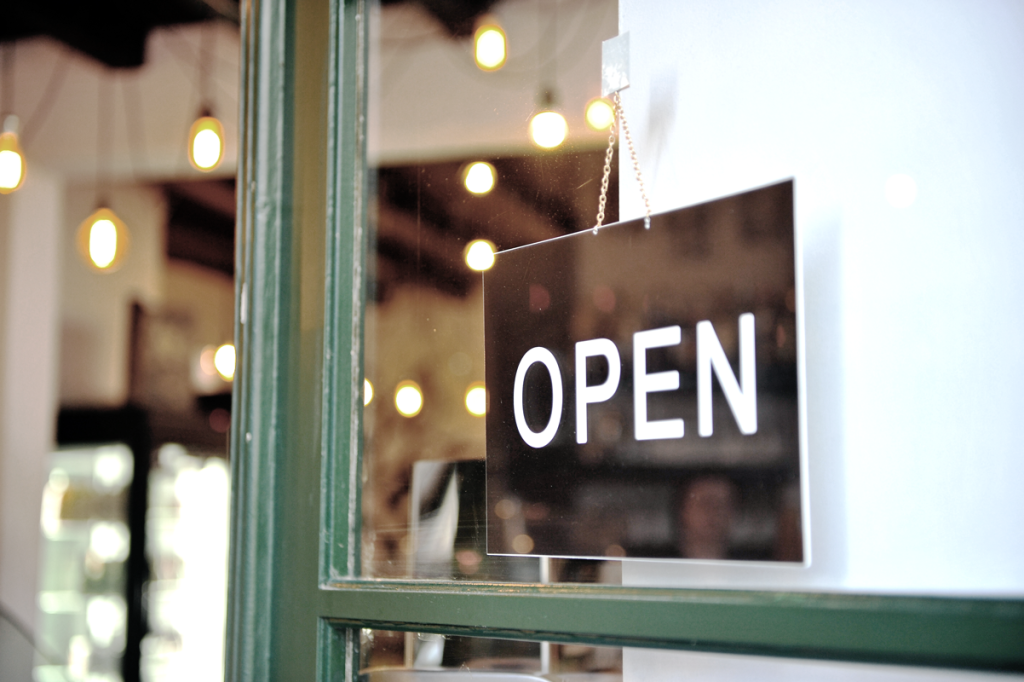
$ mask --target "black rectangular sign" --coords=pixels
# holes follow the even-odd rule
[[[804,560],[798,327],[794,253],[793,182],[786,182],[652,217],[649,230],[637,219],[502,252],[485,278],[486,375],[489,398],[487,437],[488,553],[580,557],[627,557],[800,562]]]

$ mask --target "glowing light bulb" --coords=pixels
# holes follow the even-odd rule
[[[0,134],[0,194],[8,194],[18,189],[24,181],[25,173],[25,166],[24,155],[20,147],[16,133],[9,131]]]
[[[236,352],[233,344],[227,343],[219,346],[214,355],[214,365],[218,373],[226,381],[232,381],[235,373]]]
[[[473,194],[478,195],[483,195],[489,193],[495,185],[496,176],[496,172],[493,166],[486,162],[474,162],[467,167],[464,176],[464,184],[467,190]]]
[[[507,59],[506,36],[500,26],[493,24],[481,25],[476,31],[474,42],[474,55],[477,66],[483,71],[495,71],[503,67]]]
[[[476,382],[468,387],[465,397],[465,405],[467,410],[471,415],[478,416],[485,416],[487,409],[487,392],[483,382]]]
[[[102,269],[109,267],[114,260],[117,250],[117,232],[116,227],[110,219],[98,219],[90,226],[89,237],[89,250],[90,258],[96,266]]]
[[[372,383],[368,379],[364,379],[364,385],[363,396],[364,406],[368,406],[373,399],[374,395],[374,391]]]
[[[223,127],[219,120],[211,116],[202,116],[192,124],[189,136],[189,160],[192,166],[198,170],[205,172],[211,171],[218,167],[223,157],[224,145],[224,138]]]
[[[565,118],[559,113],[552,111],[545,111],[534,115],[529,124],[529,132],[534,144],[544,149],[553,149],[563,144],[568,132],[568,128]]]
[[[585,119],[587,124],[592,130],[599,131],[607,130],[613,124],[615,119],[613,106],[606,99],[600,98],[594,98],[587,104],[585,112]]]
[[[129,241],[127,228],[122,220],[108,208],[99,208],[79,225],[77,239],[80,253],[87,263],[101,272],[112,272],[121,264],[128,249]]]
[[[400,383],[397,388],[395,395],[395,407],[402,416],[411,418],[419,414],[422,409],[424,402],[423,394],[419,386],[416,382],[407,380]]]
[[[469,243],[464,252],[465,261],[470,268],[477,271],[484,271],[490,269],[493,265],[495,261],[495,247],[493,243],[488,240],[482,239],[478,239]]]

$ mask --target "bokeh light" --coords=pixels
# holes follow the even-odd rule
[[[552,111],[545,111],[534,115],[529,124],[529,132],[533,143],[544,149],[553,149],[561,145],[567,137],[568,128],[565,118],[559,113]]]
[[[611,104],[606,99],[600,98],[594,98],[587,104],[585,112],[585,119],[587,124],[592,130],[599,131],[607,130],[614,122],[614,110]]]
[[[494,188],[496,179],[496,172],[493,166],[486,162],[473,162],[466,168],[464,176],[464,184],[467,190],[476,195],[483,195],[488,193]]]
[[[476,382],[468,387],[465,396],[465,405],[467,410],[471,415],[478,416],[484,416],[487,411],[487,392],[483,382]]]
[[[220,346],[216,351],[214,357],[214,365],[219,375],[226,381],[232,381],[234,376],[235,370],[236,354],[234,344],[227,343]]]
[[[223,127],[219,120],[211,116],[202,116],[194,122],[190,130],[189,139],[189,160],[192,166],[198,170],[205,172],[211,171],[218,167],[223,157],[224,143]]]
[[[85,262],[100,272],[112,272],[123,262],[128,246],[128,231],[123,221],[108,208],[99,208],[79,225],[77,239],[79,250]]]
[[[363,397],[364,407],[368,405],[372,402],[374,395],[374,389],[372,384],[369,380],[364,378]]]
[[[512,547],[515,552],[522,554],[526,554],[532,551],[534,547],[534,541],[529,535],[521,534],[515,537],[512,541]]]
[[[20,147],[17,135],[11,131],[0,133],[0,194],[8,194],[18,189],[24,180],[25,172],[24,155]]]
[[[100,269],[105,269],[113,263],[117,250],[117,228],[111,220],[103,218],[92,223],[89,232],[89,256],[93,263]]]
[[[505,64],[507,56],[506,41],[506,36],[501,27],[491,24],[479,26],[475,34],[474,49],[474,55],[477,66],[483,71],[494,71],[499,69]]]
[[[419,386],[416,382],[407,380],[400,383],[396,389],[395,398],[395,404],[396,408],[401,415],[407,417],[413,417],[419,414],[423,407],[424,401],[422,392]]]
[[[488,240],[481,239],[471,241],[465,250],[464,255],[467,265],[472,269],[478,271],[484,271],[490,269],[493,265],[495,261],[495,247],[493,243]]]

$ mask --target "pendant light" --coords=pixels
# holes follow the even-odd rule
[[[507,37],[502,27],[494,17],[487,16],[481,19],[474,34],[474,57],[477,67],[484,71],[497,71],[505,65],[507,58]]]
[[[554,94],[551,90],[547,89],[541,92],[540,101],[542,110],[531,118],[529,125],[530,138],[535,145],[546,150],[554,149],[560,146],[567,137],[568,129],[567,123],[563,115],[554,108]]]
[[[3,127],[0,133],[0,194],[8,194],[19,189],[25,179],[25,163],[24,154],[20,146],[17,133],[18,123],[18,116],[8,115],[3,118]]]
[[[77,241],[79,250],[89,265],[101,272],[112,272],[120,266],[127,251],[128,243],[128,232],[125,223],[110,209],[102,204],[79,225]]]
[[[219,166],[223,158],[224,150],[224,133],[222,124],[213,114],[208,102],[208,70],[212,57],[212,38],[210,26],[203,26],[200,30],[200,43],[198,67],[200,98],[202,103],[199,114],[190,129],[188,143],[188,159],[193,168],[202,172],[211,172]]]
[[[557,77],[556,45],[557,39],[557,1],[554,5],[555,16],[549,24],[549,32],[538,45],[538,71],[547,71],[551,83],[550,87],[542,87],[538,98],[541,111],[532,116],[529,123],[529,136],[534,145],[545,150],[557,149],[565,140],[568,133],[568,127],[565,117],[554,108],[556,103],[555,88]],[[548,47],[548,56],[542,67],[540,56],[543,45]],[[540,3],[538,9],[538,21],[540,21],[542,12]]]
[[[128,251],[129,237],[127,226],[112,210],[107,199],[106,174],[110,172],[109,167],[104,168],[105,155],[110,151],[112,143],[113,110],[110,93],[105,91],[106,80],[104,72],[99,78],[97,115],[98,119],[96,184],[97,188],[97,209],[80,223],[77,232],[77,242],[80,254],[88,265],[100,272],[114,272],[121,264]]]
[[[223,140],[224,136],[222,124],[218,119],[212,116],[209,110],[204,109],[191,127],[189,135],[189,162],[196,169],[203,172],[209,172],[215,170],[220,164],[223,157],[224,145]]]
[[[0,194],[8,194],[17,190],[24,182],[26,166],[24,154],[20,145],[18,135],[19,119],[11,112],[11,100],[13,100],[13,64],[14,44],[2,47],[2,78],[0,100],[0,168]]]

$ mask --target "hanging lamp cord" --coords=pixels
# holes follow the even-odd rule
[[[14,43],[0,45],[0,127],[5,123],[2,119],[8,115],[13,114],[12,107],[14,84]]]
[[[612,97],[613,107],[613,119],[610,127],[609,141],[605,159],[597,219],[593,232],[597,235],[597,230],[602,226],[605,216],[608,189],[611,172],[611,165],[616,135],[616,118],[621,124],[623,136],[626,140],[632,161],[641,196],[645,206],[645,216],[644,221],[645,229],[650,229],[651,221],[651,208],[647,195],[638,159],[621,103],[619,93],[615,92]]]

